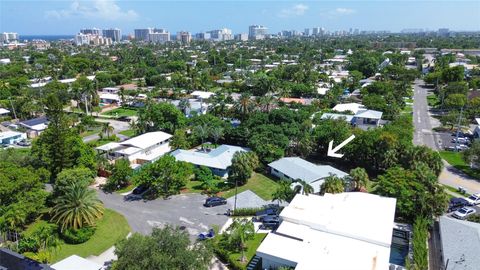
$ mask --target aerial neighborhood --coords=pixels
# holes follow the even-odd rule
[[[350,270],[480,270],[480,28],[473,31],[406,29],[399,31],[330,30],[320,27],[275,32],[264,25],[254,25],[239,34],[228,28],[191,33],[183,30],[171,34],[167,28],[133,28],[123,33],[119,28],[83,28],[73,35],[36,37],[10,32],[0,33],[0,242],[0,270],[124,270],[135,269]],[[62,21],[63,16],[82,16],[95,11],[79,3],[63,11],[49,14]],[[292,18],[309,11],[309,6],[300,4],[279,11],[278,18]],[[91,1],[111,5],[112,12],[121,12],[121,1]],[[336,8],[327,16],[356,14],[351,9]],[[126,11],[119,18],[135,15],[135,10]]]

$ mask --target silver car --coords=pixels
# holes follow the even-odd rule
[[[458,210],[453,213],[453,217],[454,217],[458,219],[464,219],[469,216],[477,212],[476,211],[476,210],[470,207],[464,207]]]

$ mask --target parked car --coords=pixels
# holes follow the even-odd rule
[[[470,207],[464,207],[454,212],[453,217],[457,218],[458,219],[464,219],[469,216],[477,212],[476,211],[476,210]]]
[[[136,195],[140,195],[144,193],[148,190],[148,186],[144,185],[139,185],[139,186],[135,188],[132,192],[132,194]]]
[[[454,138],[450,141],[453,143],[457,143],[457,142],[461,144],[466,144],[470,142],[470,140],[468,138],[464,137],[458,137],[458,139],[456,138]]]
[[[447,211],[450,213],[451,212],[453,212],[459,209],[469,205],[469,203],[466,199],[462,198],[452,198],[449,203],[449,206]]]
[[[480,193],[475,193],[477,194],[473,194],[467,198],[465,199],[468,201],[469,205],[473,206],[474,205],[480,204]]]
[[[31,142],[30,142],[26,140],[21,140],[23,141],[20,141],[16,143],[17,145],[26,147],[31,146]]]
[[[228,203],[227,202],[225,198],[219,197],[210,197],[208,198],[207,198],[204,204],[205,207],[211,207],[220,205],[224,205]]]
[[[274,230],[279,227],[280,222],[280,218],[277,216],[267,216],[263,219],[261,227],[264,229],[269,229]]]
[[[127,116],[121,116],[116,119],[116,120],[124,122],[131,122],[131,118]]]
[[[266,209],[257,212],[253,218],[253,221],[256,222],[262,222],[266,216],[267,217],[274,216],[278,217],[279,212],[279,208],[264,208]]]
[[[445,149],[448,151],[463,151],[469,148],[468,146],[463,144],[458,144],[460,145],[446,147]]]

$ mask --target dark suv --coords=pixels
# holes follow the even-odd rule
[[[266,208],[266,209],[259,211],[256,213],[254,219],[253,217],[253,221],[260,222],[261,222],[265,219],[264,218],[272,216],[277,217],[278,217],[279,211],[279,209],[277,208]]]
[[[269,229],[274,230],[279,227],[280,222],[280,218],[277,216],[265,216],[263,219],[261,227],[263,228],[261,229]]]
[[[468,206],[469,204],[469,202],[463,198],[452,198],[449,203],[448,212],[453,212],[465,206]]]
[[[204,204],[205,207],[211,207],[220,205],[224,205],[228,203],[227,202],[225,198],[219,197],[210,197],[208,198],[207,198]]]

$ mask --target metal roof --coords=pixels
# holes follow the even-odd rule
[[[203,152],[188,150],[183,150],[179,149],[171,153],[177,160],[182,161],[188,162],[196,165],[225,170],[231,165],[231,161],[235,153],[240,151],[245,152],[250,151],[246,148],[237,146],[227,145],[222,145],[207,153]]]
[[[161,131],[156,131],[158,132],[151,132],[140,135],[120,143],[123,146],[129,146],[138,148],[143,149],[145,149],[154,145],[160,143],[169,139],[173,136],[169,134]]]
[[[355,117],[367,118],[372,119],[381,119],[383,112],[374,110],[364,110],[362,111],[358,111]]]
[[[20,124],[26,127],[31,127],[42,124],[46,124],[48,121],[47,117],[43,116],[43,117],[36,118],[27,120],[20,122]]]
[[[317,165],[298,157],[285,157],[287,158],[282,158],[267,165],[268,166],[288,176],[293,179],[300,179],[308,183],[311,183],[323,178],[327,177],[331,175],[335,175],[339,177],[343,177],[349,174],[328,165]]]
[[[446,270],[460,269],[465,270],[474,270],[479,269],[480,263],[480,224],[466,221],[464,221],[442,216],[439,221],[443,256],[443,261],[446,265],[447,259],[449,262]]]

